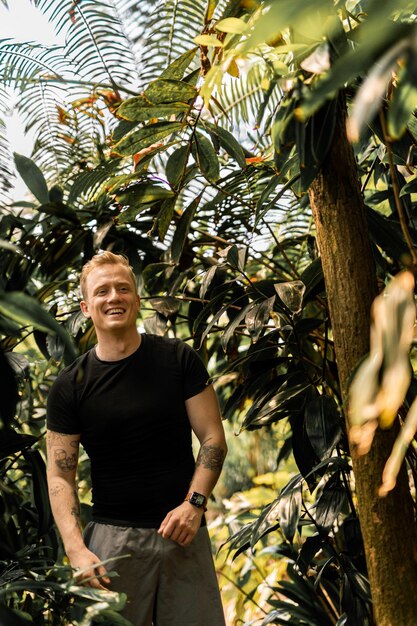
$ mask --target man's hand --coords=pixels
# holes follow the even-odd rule
[[[188,502],[183,502],[181,505],[169,512],[162,522],[158,532],[164,538],[173,540],[183,547],[188,546],[193,539],[201,525],[201,520],[204,512],[203,508],[198,508]]]
[[[81,550],[72,553],[68,556],[71,566],[75,572],[75,578],[79,584],[85,584],[93,588],[105,590],[108,590],[107,587],[103,586],[100,581],[104,582],[106,585],[110,584],[110,579],[106,575],[107,571],[105,567],[100,564],[100,559],[86,547]]]

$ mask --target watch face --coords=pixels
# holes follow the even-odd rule
[[[195,492],[193,492],[190,497],[189,500],[191,504],[193,504],[198,507],[202,507],[204,505],[205,501],[205,497],[202,495]]]

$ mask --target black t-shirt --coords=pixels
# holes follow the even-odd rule
[[[208,373],[200,358],[191,347],[179,340],[142,333],[140,347],[127,358],[114,362],[101,361],[97,358],[94,347],[59,374],[50,391],[47,406],[47,425],[50,430],[66,434],[81,434],[81,441],[91,461],[93,518],[111,523],[122,523],[142,527],[158,527],[167,513],[182,502],[187,491],[195,466],[192,450],[191,429],[185,406],[185,400],[201,392],[208,383]]]

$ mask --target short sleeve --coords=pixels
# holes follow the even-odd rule
[[[210,382],[210,378],[206,368],[202,360],[196,351],[187,344],[179,340],[177,348],[177,353],[181,367],[183,380],[183,387],[184,401],[200,393]]]
[[[48,396],[46,417],[47,429],[65,434],[79,434],[81,431],[81,425],[78,423],[76,406],[74,399],[74,386],[64,370],[57,378],[52,386]]]

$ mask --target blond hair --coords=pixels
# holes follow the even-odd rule
[[[123,254],[116,254],[109,251],[104,251],[95,255],[83,266],[80,278],[80,286],[82,297],[86,300],[86,284],[87,278],[91,271],[97,267],[105,265],[121,265],[128,268],[130,271],[130,276],[137,294],[138,289],[136,277],[127,257]]]

